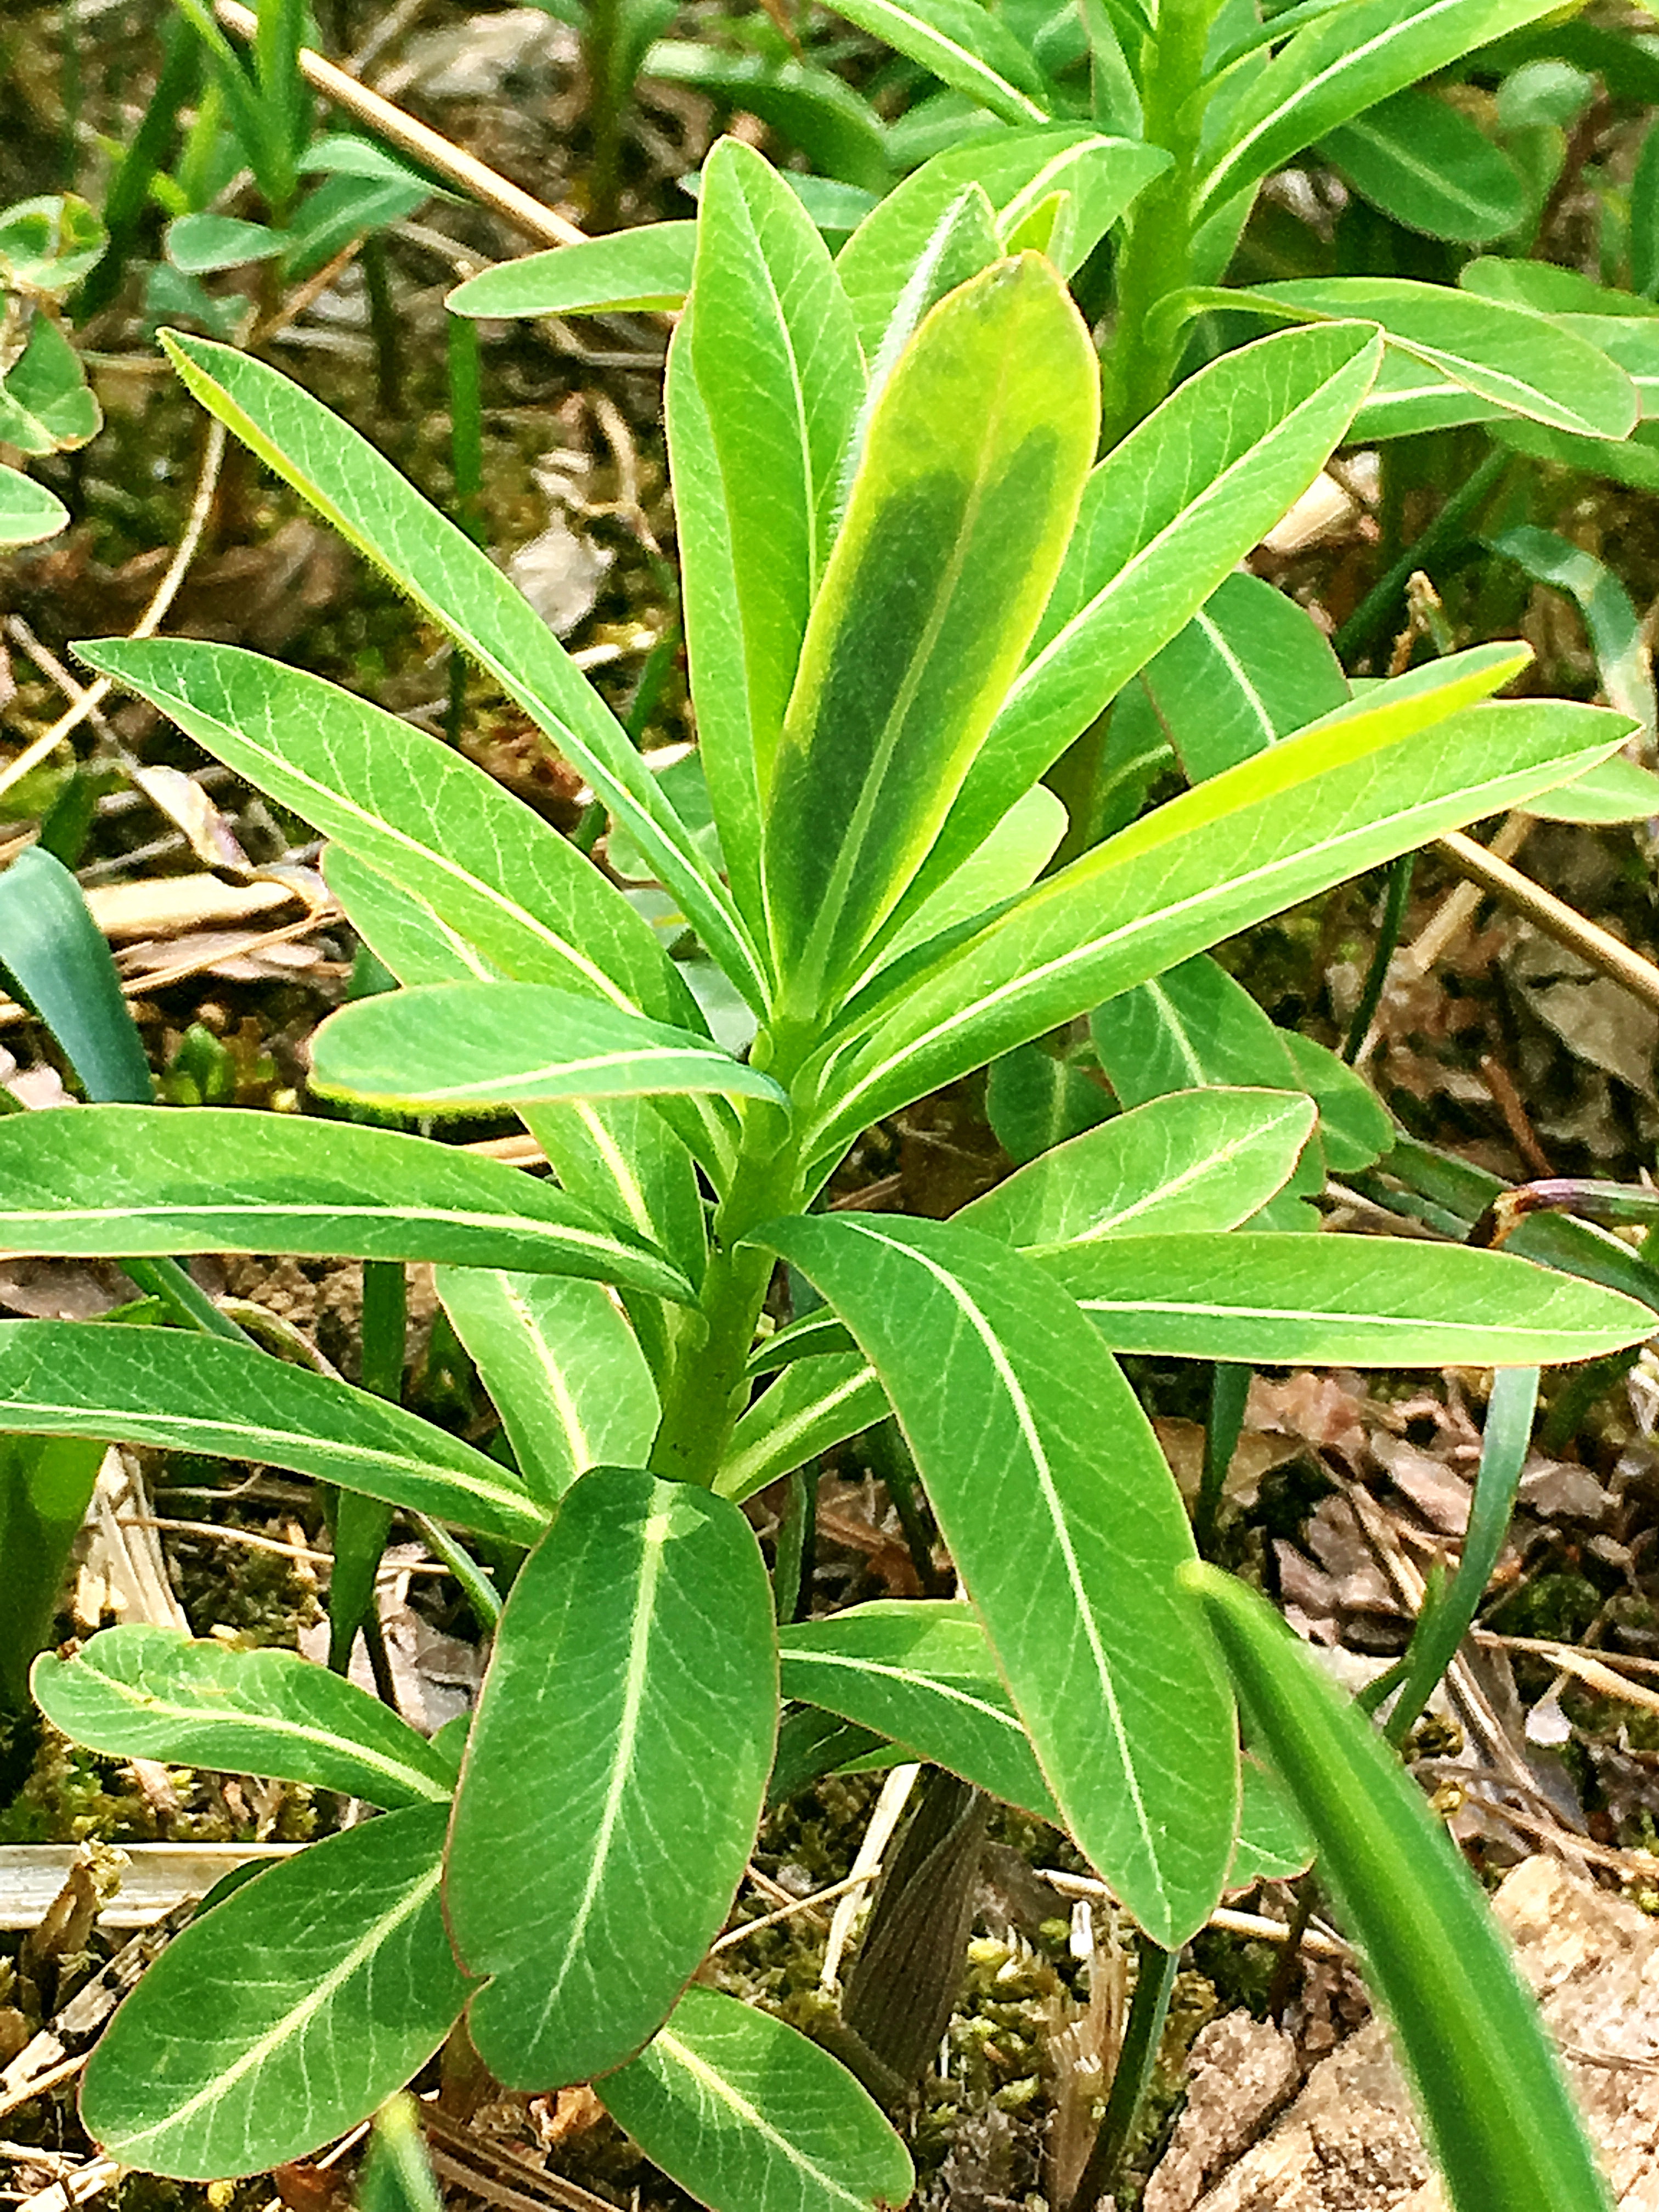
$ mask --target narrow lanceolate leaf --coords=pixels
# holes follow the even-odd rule
[[[1081,124],[979,134],[927,161],[883,198],[836,257],[836,273],[851,303],[865,351],[872,360],[913,269],[948,210],[969,185],[982,185],[996,216],[1006,221],[1060,190],[1073,196],[1077,216],[1066,239],[1054,241],[1048,256],[1067,275],[1150,180],[1170,165],[1164,149],[1125,138],[1113,138]]]
[[[1318,1846],[1321,1879],[1329,1886],[1346,1929],[1364,1951],[1366,1981],[1389,2022],[1416,2094],[1430,2144],[1457,2211],[1611,2212],[1612,2200],[1535,2010],[1477,1883],[1410,1780],[1368,1723],[1326,1678],[1262,1600],[1231,1577],[1207,1567],[1185,1571],[1232,1674],[1256,1741],[1293,1797]]]
[[[875,2212],[902,2206],[909,2199],[915,2179],[906,2149],[866,2092],[836,2059],[782,2021],[714,1990],[696,1986],[684,1993],[670,2021],[639,2057],[599,2085],[603,2103],[652,2160],[713,2212]]]
[[[721,1925],[752,1845],[775,1746],[778,1680],[769,1585],[752,1532],[738,1508],[686,1485],[662,1482],[641,1471],[605,1468],[582,1477],[566,1495],[548,1535],[520,1574],[502,1618],[469,1748],[450,1839],[445,1905],[459,1954],[470,1972],[488,1978],[468,2015],[473,2042],[498,2079],[537,2090],[586,2080],[629,2059],[659,2027]]]
[[[1322,328],[1283,332],[1224,356],[1186,382],[1091,473],[1066,556],[1025,665],[1004,702],[911,896],[918,901],[956,867],[1155,652],[1170,641],[1314,478],[1346,430],[1376,373],[1382,345],[1370,330]]]
[[[849,309],[826,246],[798,198],[754,150],[731,138],[719,143],[702,171],[689,354],[721,487],[758,787],[763,797],[811,609],[828,555],[836,468],[864,392],[863,364]]]
[[[583,1276],[685,1300],[690,1289],[676,1268],[551,1184],[499,1164],[421,1139],[362,1126],[272,1115],[252,1130],[247,1115],[233,1109],[110,1107],[48,1109],[0,1121],[0,1248],[40,1255],[124,1257],[184,1252],[237,1251],[510,1267],[521,1272]]]
[[[0,969],[56,1038],[91,1098],[147,1102],[153,1097],[153,1084],[142,1039],[125,1002],[109,948],[73,875],[52,854],[37,845],[17,854],[0,878]]]
[[[378,995],[344,1007],[324,1024],[313,1040],[311,1083],[319,1091],[389,1106],[416,1106],[439,1112],[574,1098],[695,1093],[752,1097],[787,1103],[776,1083],[692,1031],[655,1023],[572,993],[541,985],[457,982]]]
[[[92,665],[149,699],[199,744],[430,913],[441,926],[495,970],[514,980],[556,984],[662,1020],[686,1021],[690,1000],[647,923],[572,844],[453,748],[333,685],[248,652],[187,640],[106,641],[78,648]]]
[[[544,1511],[507,1470],[446,1432],[381,1399],[240,1344],[204,1335],[40,1320],[0,1323],[0,1428],[27,1433],[90,1437],[278,1466],[521,1545],[535,1543],[546,1523]]]
[[[1237,1753],[1230,1700],[1185,1620],[1173,1583],[1177,1565],[1193,1556],[1190,1530],[1170,1471],[1127,1382],[1068,1297],[1028,1259],[957,1225],[840,1213],[769,1225],[763,1241],[809,1276],[843,1319],[882,1377],[948,1543],[1068,1829],[1145,1929],[1163,1945],[1182,1942],[1212,1909],[1232,1846],[1237,1805]]]
[[[755,715],[762,714],[775,740],[793,668],[775,701],[768,686],[763,621],[769,605],[763,596],[739,600],[732,510],[690,349],[695,317],[689,309],[682,315],[670,341],[664,386],[664,414],[680,563],[681,600],[700,758],[735,901],[755,932],[764,929],[760,884],[760,803]],[[801,609],[795,651],[805,623]],[[750,654],[759,695],[751,685]]]
[[[318,1664],[283,1650],[235,1650],[213,1640],[195,1641],[171,1629],[132,1623],[98,1634],[67,1662],[47,1652],[36,1661],[31,1680],[33,1695],[49,1719],[71,1741],[102,1753],[276,1778],[334,1790],[386,1808],[449,1799],[451,1772],[422,1736],[374,1696]]]
[[[1419,82],[1474,49],[1549,13],[1549,0],[1360,0],[1318,17],[1293,36],[1261,73],[1242,100],[1230,106],[1220,143],[1209,149],[1201,178],[1198,212],[1212,214],[1328,132],[1407,86]]]
[[[520,258],[486,270],[452,290],[445,303],[451,313],[469,317],[532,317],[628,311],[675,310],[682,305],[690,283],[696,228],[694,222],[649,224]]]
[[[712,953],[757,1005],[764,997],[757,957],[722,887],[702,863],[692,839],[631,742],[537,614],[481,549],[421,496],[392,464],[308,393],[257,359],[209,340],[171,333],[165,341],[175,367],[191,392],[483,665],[582,771],[618,820],[627,826]]]
[[[885,1417],[888,1408],[881,1383],[860,1352],[845,1352],[792,1362],[782,1375],[744,1413],[732,1431],[714,1486],[719,1493],[740,1503],[779,1478]]]
[[[1200,956],[1108,1001],[1091,1016],[1091,1032],[1109,1080],[1125,1104],[1135,1104],[1204,1083],[1302,1090],[1315,1100],[1321,1116],[1321,1147],[1337,1172],[1352,1172],[1375,1161],[1392,1141],[1392,1122],[1365,1083],[1332,1052],[1272,1023],[1243,987],[1208,956]]]
[[[198,2182],[257,2173],[319,2148],[366,2118],[416,2072],[443,2041],[466,1999],[444,1929],[439,1890],[447,1806],[411,1806],[345,1831],[260,1874],[177,1938],[149,1969],[95,2048],[81,2095],[82,2120],[96,2143],[126,2166]]]
[[[896,1741],[915,1756],[941,1765],[1045,1820],[1060,1818],[1004,1685],[982,1626],[970,1607],[960,1601],[876,1601],[825,1619],[786,1626],[781,1632],[781,1682],[784,1696],[821,1707]]]
[[[610,1295],[597,1284],[472,1267],[442,1267],[437,1273],[437,1291],[504,1425],[526,1489],[544,1505],[554,1505],[579,1474],[595,1466],[638,1464],[648,1452],[660,1412],[651,1371],[627,1318]]]
[[[1003,21],[971,0],[853,0],[836,11],[933,73],[945,84],[977,103],[1004,123],[1017,127],[1048,120],[1042,80],[1030,55]]]
[[[1630,725],[1602,710],[1561,703],[1483,704],[1404,736],[1387,704],[1316,726],[1169,803],[1047,880],[929,973],[836,1065],[815,1152],[824,1156],[878,1117],[1269,915],[1460,823],[1514,805],[1592,766],[1613,750]]]
[[[1233,1234],[1121,1237],[1049,1249],[1033,1256],[1070,1292],[1115,1350],[1267,1364],[1383,1365],[1539,1364],[1587,1358],[1643,1340],[1652,1326],[1650,1310],[1615,1293],[1505,1255],[1416,1241],[1243,1232]]]
[[[1086,330],[1054,271],[1034,254],[1000,263],[943,300],[925,319],[876,403],[836,550],[812,615],[766,806],[763,867],[769,916],[785,1003],[808,1013],[849,975],[863,945],[892,907],[926,853],[1012,678],[1060,563],[1098,431],[1098,370]]]
[[[1451,102],[1410,88],[1360,114],[1325,137],[1319,150],[1355,190],[1395,221],[1431,236],[1469,244],[1484,243],[1516,231],[1529,213],[1528,188],[1515,164],[1470,118]]]
[[[1310,316],[1363,319],[1381,324],[1390,346],[1500,409],[1566,433],[1619,439],[1627,435],[1638,420],[1638,399],[1630,376],[1599,346],[1556,319],[1502,301],[1411,279],[1364,276],[1301,280],[1264,287],[1249,296]]]
[[[1217,1089],[1179,1091],[1140,1106],[1045,1153],[957,1212],[959,1223],[1019,1247],[1053,1245],[1105,1237],[1232,1230],[1260,1209],[1286,1182],[1314,1128],[1316,1112],[1310,1100],[1287,1091]]]

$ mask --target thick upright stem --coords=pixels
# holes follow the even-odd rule
[[[1107,372],[1106,444],[1115,443],[1166,397],[1176,363],[1179,337],[1156,312],[1164,300],[1191,282],[1195,170],[1203,110],[1200,88],[1214,0],[1161,0],[1156,28],[1148,36],[1143,64],[1142,88],[1145,138],[1170,153],[1173,166],[1143,193],[1129,216],[1127,241],[1118,266],[1115,335]]]
[[[686,1340],[665,1389],[663,1417],[650,1460],[653,1470],[665,1476],[710,1486],[738,1413],[744,1370],[775,1264],[769,1253],[740,1248],[743,1237],[763,1222],[797,1208],[801,1196],[798,1150],[779,1109],[756,1102],[747,1110],[743,1141],[730,1190],[719,1211],[700,1305],[707,1332],[700,1342]]]

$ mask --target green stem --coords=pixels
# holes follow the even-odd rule
[[[1390,865],[1382,915],[1368,973],[1342,1048],[1342,1058],[1351,1066],[1357,1060],[1379,1006],[1391,962],[1403,932],[1414,870],[1415,853],[1407,852]]]
[[[730,1189],[715,1218],[714,1241],[700,1304],[706,1332],[700,1341],[685,1342],[665,1390],[663,1416],[649,1464],[659,1474],[711,1486],[741,1403],[745,1365],[775,1264],[771,1254],[743,1248],[743,1239],[761,1223],[799,1208],[799,1160],[781,1109],[757,1102],[745,1113],[744,1134]],[[775,1064],[771,1072],[787,1083],[787,1075]]]
[[[1204,62],[1214,8],[1210,0],[1164,0],[1146,51],[1142,76],[1145,140],[1170,152],[1173,166],[1144,192],[1127,219],[1127,236],[1118,269],[1116,328],[1107,373],[1107,404],[1102,441],[1113,445],[1156,408],[1169,392],[1178,358],[1179,331],[1156,313],[1164,301],[1191,283],[1194,227],[1195,170],[1202,120]]]
[[[1158,2052],[1178,1967],[1179,1950],[1165,1950],[1143,1934],[1138,1937],[1138,1971],[1123,2039],[1100,2127],[1072,2202],[1071,2212],[1093,2212],[1115,2185],[1133,2136]]]
[[[1253,1369],[1249,1365],[1218,1361],[1213,1365],[1200,1491],[1194,1514],[1194,1543],[1201,1559],[1212,1560],[1225,1478],[1241,1434]]]
[[[623,89],[618,81],[623,27],[621,0],[588,0],[587,27],[583,42],[592,139],[588,219],[589,229],[601,234],[615,227],[620,182]]]
[[[1508,453],[1496,449],[1447,501],[1426,531],[1401,555],[1334,636],[1334,647],[1345,665],[1366,649],[1398,608],[1412,574],[1463,538],[1466,524],[1493,490],[1510,460]]]
[[[143,1294],[158,1298],[179,1322],[204,1332],[238,1343],[253,1345],[253,1339],[234,1319],[222,1312],[179,1261],[171,1258],[146,1260],[130,1258],[121,1262],[123,1270]]]
[[[443,1527],[423,1514],[410,1512],[407,1517],[434,1558],[440,1559],[459,1584],[480,1627],[487,1636],[493,1631],[502,1612],[502,1601],[485,1571]]]

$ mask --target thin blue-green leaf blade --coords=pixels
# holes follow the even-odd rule
[[[1411,1782],[1366,1722],[1321,1673],[1261,1598],[1212,1567],[1185,1571],[1236,1683],[1255,1738],[1291,1794],[1318,1846],[1322,1879],[1329,1884],[1346,1929],[1364,1951],[1366,1980],[1389,2021],[1418,2098],[1430,2142],[1458,2211],[1610,2212],[1613,2201],[1537,2015],[1477,1884]]]
[[[90,1098],[149,1103],[154,1086],[141,1037],[125,1002],[107,945],[72,874],[52,855],[36,845],[21,852],[0,877],[0,967],[57,1039]]]

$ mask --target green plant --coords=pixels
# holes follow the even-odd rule
[[[87,2073],[87,2124],[122,2161],[185,2177],[252,2171],[311,2148],[380,2104],[465,2019],[485,2064],[526,2088],[584,2079],[664,2169],[710,2205],[896,2203],[909,2187],[904,2152],[852,2076],[781,2023],[690,1981],[731,1905],[768,1790],[782,1692],[1064,1823],[1158,1948],[1174,1951],[1212,1911],[1239,1838],[1239,1752],[1231,1698],[1179,1576],[1194,1553],[1181,1499],[1115,1350],[1230,1361],[1539,1364],[1638,1341],[1649,1309],[1505,1255],[1261,1229],[1322,1121],[1333,1146],[1361,1109],[1329,1057],[1285,1060],[1282,1081],[1161,1094],[1048,1151],[948,1223],[817,1208],[869,1123],[1127,994],[1214,989],[1206,946],[1443,830],[1592,772],[1630,728],[1604,709],[1492,696],[1526,665],[1521,647],[1465,652],[1336,705],[1037,881],[1060,828],[1039,778],[1132,675],[1170,645],[1366,405],[1383,347],[1374,324],[1334,321],[1245,345],[1192,379],[1097,465],[1098,372],[1060,271],[1021,239],[1077,240],[1046,198],[1010,212],[973,185],[836,267],[793,192],[757,155],[727,141],[706,168],[686,309],[670,353],[667,414],[700,752],[670,789],[488,558],[324,407],[261,362],[198,338],[168,342],[189,388],[411,595],[577,764],[666,895],[660,931],[586,858],[456,754],[359,698],[238,649],[185,641],[102,641],[84,655],[329,839],[330,884],[401,989],[345,1006],[313,1041],[318,1094],[422,1115],[516,1110],[553,1164],[556,1183],[385,1127],[126,1104],[15,1115],[0,1123],[0,1241],[9,1249],[130,1257],[239,1249],[437,1262],[440,1294],[501,1415],[510,1465],[374,1395],[204,1333],[33,1322],[0,1325],[0,1427],[34,1436],[105,1437],[275,1463],[471,1535],[491,1571],[443,1539],[490,1611],[490,1573],[510,1588],[471,1737],[427,1744],[324,1669],[119,1629],[33,1674],[43,1709],[93,1748],[246,1767],[351,1790],[386,1811],[252,1881],[177,1942],[125,2005]],[[891,1409],[969,1597],[783,1627],[744,1500]],[[1559,2098],[1544,2133],[1578,2204],[1601,2203],[1571,2112]],[[1368,1830],[1396,1913],[1415,1831]],[[787,1322],[773,1300],[780,1255],[826,1303]],[[1547,2074],[1550,2062],[1519,1999],[1501,2024]],[[1322,1843],[1330,1808],[1284,1758]]]
[[[0,210],[0,444],[33,459],[80,448],[98,432],[103,416],[64,325],[64,305],[104,252],[106,234],[93,208],[72,194],[28,199]],[[0,517],[0,544],[27,543],[55,534],[67,519],[53,495],[7,468],[3,476],[6,507]]]
[[[155,84],[131,143],[106,147],[111,162],[102,198],[107,245],[86,276],[80,303],[88,316],[113,302],[131,263],[146,259],[143,227],[156,210],[167,218],[161,258],[150,260],[143,283],[147,321],[185,321],[224,337],[235,329],[246,303],[213,296],[199,279],[226,270],[264,264],[283,285],[306,282],[356,240],[374,245],[379,234],[444,190],[370,137],[356,132],[318,132],[300,58],[308,14],[293,0],[260,0],[250,52],[240,52],[204,0],[177,0],[177,12],[164,27]],[[391,338],[377,327],[375,337],[384,356]]]

